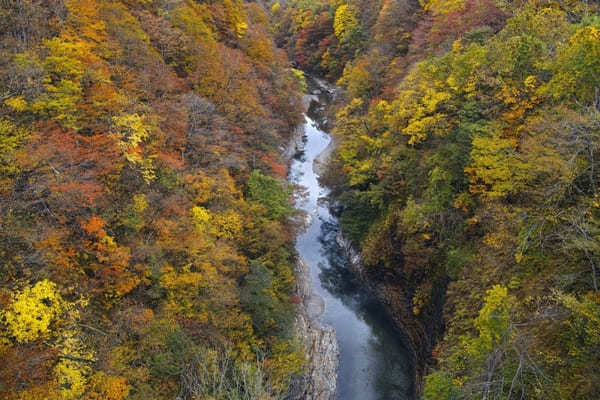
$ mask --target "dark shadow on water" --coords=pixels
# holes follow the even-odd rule
[[[339,228],[335,222],[329,221],[323,221],[319,240],[323,247],[323,255],[329,262],[329,266],[319,263],[321,270],[319,277],[324,288],[333,296],[341,300],[343,304],[354,311],[358,317],[371,327],[374,336],[368,342],[376,354],[383,358],[380,362],[380,372],[377,376],[376,388],[381,399],[406,399],[411,398],[414,391],[413,383],[409,378],[413,368],[411,363],[407,362],[406,350],[397,332],[392,328],[393,324],[385,313],[381,304],[368,291],[363,288],[358,280],[348,267],[348,261],[335,239]],[[398,363],[399,359],[406,362]]]

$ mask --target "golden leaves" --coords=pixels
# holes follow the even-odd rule
[[[116,128],[120,139],[119,144],[127,161],[139,168],[144,179],[148,183],[156,177],[152,156],[145,156],[141,145],[148,140],[154,127],[148,121],[147,117],[135,113],[133,114],[127,114],[113,117],[113,122]]]
[[[38,282],[32,287],[26,287],[20,292],[15,293],[12,298],[12,303],[7,311],[3,312],[10,335],[16,338],[17,341],[24,343],[35,340],[48,334],[50,330],[50,325],[63,311],[66,305],[54,283],[48,280],[43,280]]]

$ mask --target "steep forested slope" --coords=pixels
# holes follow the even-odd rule
[[[292,213],[288,189],[279,182],[287,173],[279,157],[279,147],[300,120],[299,83],[284,54],[271,41],[268,15],[259,3],[236,0],[121,0],[5,0],[0,3],[0,395],[9,399],[111,399],[206,398],[265,398],[285,393],[290,377],[302,371],[304,356],[293,340],[293,228],[287,220]]]
[[[276,8],[280,42],[302,68],[324,75],[342,87],[335,130],[341,142],[326,179],[339,205],[345,234],[360,247],[367,281],[387,304],[392,316],[408,335],[420,364],[417,373],[426,372],[424,395],[426,399],[595,399],[600,397],[600,296],[598,289],[600,246],[600,20],[596,3],[540,1],[507,2],[482,0],[376,1],[297,1]]]

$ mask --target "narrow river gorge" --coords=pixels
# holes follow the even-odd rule
[[[340,352],[336,399],[343,400],[375,400],[414,399],[413,365],[410,357],[391,321],[387,318],[382,307],[369,293],[364,290],[348,268],[348,261],[335,239],[339,229],[337,218],[331,213],[327,199],[328,190],[319,183],[315,163],[331,144],[332,137],[321,129],[317,121],[319,114],[318,105],[314,101],[305,121],[303,143],[291,166],[289,178],[290,182],[303,188],[306,192],[296,200],[296,207],[306,213],[307,228],[297,236],[296,249],[309,268],[311,277],[313,294],[323,299],[323,309],[319,319],[322,324],[332,326],[336,331]]]

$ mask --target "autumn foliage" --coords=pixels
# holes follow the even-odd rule
[[[129,399],[171,398],[186,391],[184,377],[201,367],[193,362],[214,353],[235,361],[238,369],[270,367],[253,385],[262,387],[261,398],[286,392],[291,377],[302,371],[304,356],[290,332],[295,290],[293,274],[293,225],[285,218],[291,215],[289,191],[281,181],[287,172],[278,150],[301,118],[298,82],[282,52],[273,45],[267,12],[259,3],[234,0],[160,2],[151,0],[135,1],[25,0],[0,3],[0,397],[10,399]],[[277,283],[250,293],[254,284],[251,265],[260,265],[262,273]],[[250,176],[260,176],[267,198],[246,184]],[[255,295],[272,305],[267,310],[254,307]]]
[[[290,54],[306,65],[302,52],[304,28],[315,20],[315,11],[326,10],[335,39],[309,42],[319,48],[309,66],[341,86],[336,105],[337,116],[334,131],[341,143],[323,180],[332,187],[344,233],[360,248],[365,270],[363,277],[384,292],[385,303],[410,339],[417,363],[416,378],[424,384],[424,399],[592,399],[600,397],[598,370],[600,342],[599,259],[600,206],[599,195],[600,103],[599,24],[597,3],[544,1],[505,2],[481,0],[367,1],[348,0],[340,1],[293,1],[288,10],[279,10],[283,41]],[[357,32],[352,53],[344,52],[343,42],[350,31]]]

